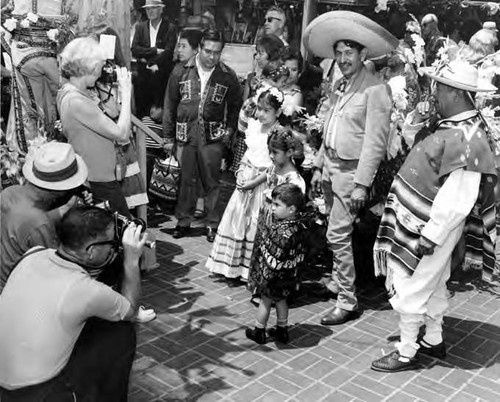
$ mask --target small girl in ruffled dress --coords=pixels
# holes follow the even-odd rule
[[[263,233],[272,225],[272,200],[271,193],[274,188],[283,183],[291,183],[297,185],[305,195],[306,187],[305,181],[299,173],[293,161],[293,156],[297,148],[298,142],[290,130],[278,126],[271,134],[268,141],[269,154],[273,163],[273,165],[266,170],[260,180],[264,179],[267,184],[264,194],[264,200],[259,214],[257,228],[257,234],[254,241],[254,250],[258,247],[263,240]],[[251,302],[259,306],[260,300],[260,296],[259,289],[251,281],[253,266],[253,254],[249,276],[249,288],[252,292]]]
[[[209,257],[206,264],[210,272],[223,275],[227,278],[247,280],[249,265],[255,237],[259,212],[264,199],[264,191],[267,187],[265,172],[273,163],[268,150],[268,135],[279,127],[278,119],[284,99],[283,94],[277,88],[269,88],[257,94],[257,103],[256,118],[249,120],[245,138],[247,148],[236,172],[237,182],[237,187],[227,205],[223,216]]]

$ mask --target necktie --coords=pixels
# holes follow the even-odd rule
[[[342,94],[344,94],[347,86],[347,79],[343,78],[340,83],[338,89],[338,91]]]

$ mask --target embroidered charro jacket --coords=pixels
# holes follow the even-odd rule
[[[237,128],[238,117],[242,102],[242,88],[234,71],[223,63],[217,63],[205,87],[204,93],[201,93],[201,83],[194,57],[184,63],[179,63],[172,72],[168,83],[164,101],[163,128],[165,137],[171,139],[175,138],[177,142],[198,144],[219,142],[223,140],[228,140],[233,134]]]

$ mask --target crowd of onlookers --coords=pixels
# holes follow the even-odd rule
[[[416,368],[417,352],[442,358],[446,355],[441,323],[447,303],[445,291],[453,260],[465,265],[482,264],[490,277],[493,271],[496,172],[494,143],[480,110],[496,106],[496,99],[479,95],[495,91],[497,34],[495,23],[489,22],[465,44],[454,43],[441,35],[435,14],[407,21],[405,36],[398,40],[376,23],[357,13],[330,12],[310,23],[303,42],[310,52],[323,58],[321,68],[304,61],[299,49],[289,46],[284,37],[286,14],[277,6],[266,11],[262,33],[256,40],[252,72],[241,78],[221,60],[226,40],[217,29],[178,28],[164,17],[162,0],[145,0],[146,20],[137,24],[131,45],[134,75],[119,63],[110,64],[96,36],[75,38],[65,46],[58,58],[61,83],[55,100],[61,125],[60,142],[50,142],[29,153],[22,169],[26,183],[2,190],[0,309],[0,325],[0,400],[63,400],[82,394],[93,400],[125,400],[135,345],[133,322],[154,319],[154,312],[139,305],[141,256],[148,240],[140,221],[134,219],[134,207],[147,204],[149,182],[169,188],[169,200],[175,199],[174,240],[189,235],[194,219],[204,219],[206,240],[213,244],[205,266],[211,273],[247,283],[254,304],[258,305],[254,327],[246,330],[246,337],[262,345],[270,337],[281,343],[288,343],[288,301],[300,287],[300,272],[309,260],[320,215],[325,217],[321,231],[330,266],[322,284],[322,295],[336,299],[334,309],[321,320],[322,325],[340,325],[359,316],[353,249],[353,227],[370,216],[376,227],[369,251],[374,253],[376,273],[386,275],[392,305],[400,315],[401,341],[396,351],[372,363],[373,370],[392,372]],[[133,110],[147,129],[145,184],[137,159],[132,128]],[[236,187],[221,217],[218,210],[223,170],[235,173]],[[271,308],[276,307],[277,325],[266,332]],[[425,318],[426,335],[417,341],[418,328]],[[149,198],[162,208],[161,192]],[[482,262],[475,262],[483,247]]]

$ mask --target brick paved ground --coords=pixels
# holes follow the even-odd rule
[[[361,289],[361,304],[364,311],[360,319],[340,326],[326,327],[319,325],[320,318],[332,308],[332,302],[315,298],[313,284],[305,284],[300,298],[296,299],[290,311],[290,345],[270,343],[260,346],[246,339],[244,333],[245,327],[253,325],[255,308],[249,301],[249,294],[243,286],[229,286],[225,280],[210,275],[204,266],[210,247],[200,229],[191,236],[175,241],[170,234],[174,224],[169,216],[156,219],[160,268],[148,273],[143,282],[143,305],[157,309],[157,320],[138,326],[138,348],[131,381],[130,401],[395,401],[500,401],[500,310],[499,289],[473,284],[457,283],[452,286],[451,308],[445,319],[445,333],[449,356],[444,360],[421,358],[421,370],[394,374],[378,373],[370,369],[371,362],[391,350],[397,334],[397,319],[380,287],[372,286]],[[275,318],[272,314],[269,325],[274,325]]]

